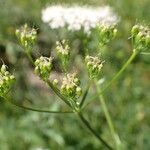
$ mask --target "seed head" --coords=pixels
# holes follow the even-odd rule
[[[36,60],[35,63],[35,73],[40,76],[43,80],[47,80],[49,77],[52,67],[52,58],[50,57],[51,58],[41,56],[41,57]]]
[[[98,57],[94,57],[87,55],[85,59],[85,61],[89,75],[90,78],[92,79],[98,77],[101,71],[101,69],[103,66],[104,61],[100,60]]]
[[[14,75],[11,75],[7,70],[6,65],[3,64],[1,67],[0,72],[0,96],[4,96],[8,91],[12,85],[14,83],[15,79]]]
[[[24,25],[24,26],[19,29],[18,30],[17,28],[15,33],[22,46],[28,51],[30,50],[31,46],[33,46],[34,45],[37,38],[37,31],[33,28],[34,29],[29,28],[27,24]]]
[[[150,48],[150,28],[147,26],[141,25],[137,24],[139,25],[134,25],[132,28],[131,33],[133,40],[134,48],[137,50],[144,50]]]
[[[58,56],[60,59],[64,70],[66,70],[66,69],[68,65],[70,54],[70,48],[67,41],[65,40],[60,41],[62,42],[57,41],[56,44],[56,49]]]
[[[115,26],[105,25],[98,25],[97,27],[99,34],[99,41],[101,46],[105,45],[110,42],[110,41],[116,37],[117,33],[117,28],[116,30]]]
[[[75,73],[71,74],[67,74],[63,79],[62,86],[61,85],[61,90],[62,94],[63,94],[72,99],[79,97],[81,95],[82,91],[80,87],[80,82],[78,78],[77,78]]]

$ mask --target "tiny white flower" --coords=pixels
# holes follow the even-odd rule
[[[43,22],[48,23],[50,27],[51,28],[53,29],[62,28],[66,26],[67,26],[67,29],[71,31],[77,31],[82,29],[83,27],[83,31],[87,34],[89,34],[91,29],[96,27],[97,24],[102,24],[110,26],[118,23],[119,19],[117,15],[115,15],[111,8],[109,6],[99,7],[93,7],[79,6],[67,7],[59,5],[55,5],[46,8],[42,10],[42,18]]]

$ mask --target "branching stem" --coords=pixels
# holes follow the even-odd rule
[[[78,115],[80,119],[89,130],[89,132],[90,130],[92,134],[102,143],[104,144],[102,145],[105,145],[109,150],[113,150],[113,149],[101,136],[100,137],[98,133],[97,135],[97,132],[92,128],[90,124],[84,117],[81,112],[79,113],[78,114]]]
[[[11,100],[12,101],[5,99],[7,98],[2,97],[5,101],[6,102],[10,103],[10,104],[22,109],[32,111],[38,112],[42,113],[40,112],[45,113],[49,113],[53,114],[51,113],[56,114],[60,114],[63,113],[61,114],[70,113],[75,113],[72,111],[56,111],[44,110],[33,108],[25,106],[15,103]]]
[[[26,53],[29,60],[34,67],[34,62],[30,52],[27,51]]]

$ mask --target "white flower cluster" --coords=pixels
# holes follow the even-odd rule
[[[54,29],[61,28],[66,26],[68,30],[75,31],[79,31],[77,30],[83,29],[85,33],[89,33],[92,28],[96,28],[94,27],[98,24],[111,25],[116,25],[119,20],[118,16],[115,14],[109,6],[99,7],[90,7],[82,6],[64,7],[60,5],[55,5],[46,8],[42,10],[42,18],[43,22],[48,23],[51,28]]]

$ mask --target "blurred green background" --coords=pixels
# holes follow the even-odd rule
[[[17,81],[14,88],[12,94],[13,99],[18,103],[36,108],[56,110],[63,109],[67,109],[61,101],[32,73],[33,68],[29,63],[21,48],[18,45],[14,32],[16,28],[26,23],[37,28],[38,28],[38,39],[37,44],[34,49],[33,56],[37,58],[40,54],[49,56],[55,45],[54,46],[55,41],[65,38],[69,38],[74,54],[74,66],[79,66],[83,59],[81,50],[87,47],[84,42],[84,40],[87,38],[79,34],[71,34],[64,30],[54,31],[41,21],[41,10],[47,6],[54,4],[73,4],[95,6],[109,5],[113,7],[115,11],[121,18],[121,20],[118,26],[119,33],[116,39],[112,41],[104,51],[102,51],[106,64],[103,70],[103,75],[107,82],[128,58],[132,52],[131,42],[128,38],[130,37],[130,30],[133,25],[138,22],[150,24],[150,0],[63,0],[0,0],[0,57],[11,69],[17,77]],[[67,114],[42,114],[34,112],[30,112],[19,109],[7,103],[0,101],[0,150],[95,150],[104,149],[104,147],[85,129],[81,122],[77,119],[75,115]],[[150,150],[150,98],[149,86],[150,78],[150,73],[149,66],[150,62],[149,55],[139,55],[128,68],[118,81],[114,83],[105,93],[106,100],[117,131],[126,150]],[[84,112],[85,115],[91,123],[91,124],[109,143],[113,142],[111,138],[105,118],[99,102],[93,102]],[[61,72],[56,59],[54,76],[61,76]],[[94,93],[93,87],[92,86],[88,95],[87,101],[91,99]],[[84,71],[80,71],[83,84],[87,82],[87,77],[83,76]],[[93,41],[89,41],[88,48],[94,51]],[[78,70],[84,70],[83,65]],[[31,100],[26,100],[27,98]]]

